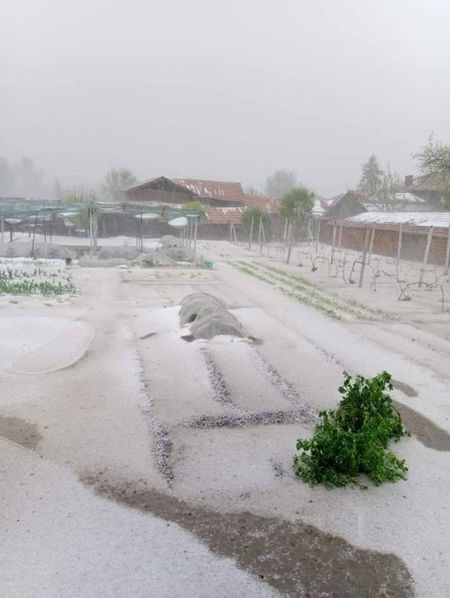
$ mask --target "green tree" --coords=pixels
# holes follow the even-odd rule
[[[124,200],[125,196],[125,191],[136,183],[137,179],[135,175],[131,170],[124,168],[111,168],[105,176],[104,182],[102,185],[102,190],[103,194],[108,201],[115,202],[120,202]]]
[[[418,153],[413,156],[417,161],[423,175],[428,176],[445,179],[450,179],[450,145],[446,145],[439,142],[434,141],[433,135],[430,135],[428,142],[421,149]]]
[[[34,161],[26,157],[24,157],[16,164],[14,168],[16,176],[16,191],[22,195],[38,197],[44,192],[43,177],[43,172],[35,167]]]
[[[436,205],[436,209],[446,211],[450,210],[450,145],[446,145],[439,142],[435,142],[431,134],[426,145],[421,148],[421,151],[413,156],[417,161],[423,175],[427,177],[431,177],[441,189]]]
[[[306,221],[311,216],[314,203],[314,193],[306,188],[302,187],[298,187],[292,189],[281,198],[280,211],[281,215],[289,219],[294,220],[298,223]]]
[[[193,200],[186,202],[183,206],[183,210],[185,210],[200,211],[204,216],[205,212],[205,206],[201,201],[197,200]]]
[[[268,221],[268,215],[260,210],[259,208],[253,208],[248,210],[247,210],[242,214],[241,219],[241,223],[244,228],[248,230],[251,228],[251,223],[253,218],[255,230],[259,223],[262,218],[263,224],[266,224]]]
[[[280,198],[284,196],[288,192],[295,187],[297,180],[297,175],[295,171],[283,169],[279,169],[266,179],[265,193],[270,196]]]
[[[362,168],[360,181],[358,187],[359,190],[371,198],[376,197],[380,190],[383,184],[383,180],[384,172],[379,165],[377,157],[373,153],[368,159],[366,163],[362,164]]]

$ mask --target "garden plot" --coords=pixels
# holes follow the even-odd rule
[[[76,291],[76,287],[73,281],[71,274],[65,270],[63,263],[59,260],[36,261],[20,259],[17,261],[13,259],[3,259],[0,263],[0,295],[21,296],[31,296],[38,295],[46,297],[51,297],[65,295],[73,295]]]
[[[411,575],[417,596],[448,596],[448,480],[449,380],[438,377],[411,352],[406,356],[398,355],[398,342],[387,348],[366,337],[371,327],[391,326],[391,320],[364,320],[343,310],[340,322],[283,292],[277,287],[224,263],[216,263],[203,282],[167,280],[146,282],[147,270],[76,269],[76,281],[81,291],[72,304],[59,306],[57,310],[86,324],[95,334],[84,357],[68,368],[25,376],[11,369],[1,372],[0,417],[6,418],[0,432],[29,445],[37,455],[9,446],[4,466],[10,476],[4,500],[4,529],[9,552],[22,555],[7,584],[22,595],[25,582],[39,596],[40,568],[63,554],[76,554],[63,565],[68,580],[79,579],[79,571],[90,571],[90,578],[121,582],[120,588],[153,587],[155,570],[144,561],[138,575],[127,555],[149,554],[154,563],[166,529],[183,527],[209,547],[208,555],[231,556],[227,575],[234,580],[236,571],[253,573],[259,585],[245,588],[243,596],[260,596],[270,586],[292,596],[309,593],[312,598],[338,593],[356,598],[373,595],[412,596]],[[441,429],[440,445],[415,434],[395,446],[395,453],[409,463],[408,481],[366,489],[344,488],[332,492],[322,487],[311,488],[294,477],[292,465],[296,439],[311,437],[317,409],[334,407],[343,369],[371,375],[387,368],[411,395],[396,391],[401,403]],[[202,290],[217,296],[258,342],[226,337],[186,342],[181,338],[189,328],[180,327],[178,306],[185,295]],[[185,556],[173,551],[160,562],[178,572]],[[54,502],[49,488],[56,488],[64,534],[54,527]],[[47,595],[68,589],[46,570]],[[0,311],[10,318],[20,307],[8,303]],[[26,476],[26,503],[16,500]],[[163,526],[149,527],[152,515],[165,519]],[[18,520],[28,521],[32,510],[33,527],[10,524]],[[33,548],[46,539],[44,559]],[[37,571],[20,565],[33,556]],[[32,317],[42,317],[48,308],[41,304]],[[103,512],[107,525],[93,525],[92,512],[100,522]],[[34,438],[23,440],[18,432],[31,431]],[[116,523],[112,529],[104,513],[110,513]],[[92,502],[86,488],[102,497]],[[261,259],[268,266],[283,269],[282,265]],[[92,544],[102,558],[92,560]],[[296,276],[299,269],[294,265],[285,271]],[[70,496],[78,496],[76,513]],[[430,437],[437,431],[429,425]]]

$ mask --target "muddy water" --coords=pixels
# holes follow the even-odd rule
[[[144,482],[119,481],[106,479],[104,474],[84,476],[82,482],[93,489],[96,494],[175,523],[194,534],[209,546],[211,551],[235,560],[239,566],[260,578],[286,596],[310,598],[328,597],[357,598],[386,597],[401,598],[414,596],[412,577],[404,564],[397,556],[357,548],[340,538],[325,533],[314,527],[301,522],[291,523],[271,517],[261,517],[249,512],[233,513],[220,513],[195,506],[171,496],[149,489]]]
[[[22,419],[15,417],[0,417],[0,435],[18,444],[30,449],[35,449],[42,437],[36,424],[29,423]]]

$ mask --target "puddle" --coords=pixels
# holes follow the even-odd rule
[[[10,440],[11,441],[30,449],[34,450],[37,446],[42,437],[36,424],[31,424],[24,420],[16,417],[0,417],[0,435]]]
[[[410,431],[421,443],[430,448],[440,451],[450,451],[450,434],[440,428],[428,419],[412,409],[395,401],[395,408],[400,412],[403,423],[406,429]]]
[[[413,388],[409,385],[403,382],[393,379],[391,381],[395,389],[397,389],[402,392],[409,397],[417,397],[418,395],[414,388]]]
[[[175,523],[193,533],[215,553],[233,559],[243,569],[255,575],[286,596],[307,598],[338,597],[358,598],[383,597],[407,598],[414,595],[412,578],[403,561],[393,554],[385,554],[357,548],[341,538],[325,533],[314,527],[301,522],[291,523],[271,517],[260,517],[249,512],[233,513],[220,513],[195,506],[171,496],[147,488],[145,482],[110,481],[100,474],[85,477],[80,481],[93,489],[96,494]]]

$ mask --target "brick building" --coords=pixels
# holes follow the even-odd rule
[[[339,244],[344,248],[362,251],[368,236],[375,254],[397,257],[400,236],[401,258],[416,261],[423,261],[429,235],[430,239],[428,262],[439,265],[445,265],[450,247],[450,212],[366,212],[338,221],[322,220],[319,235],[320,242],[332,244],[334,236],[336,246]]]

